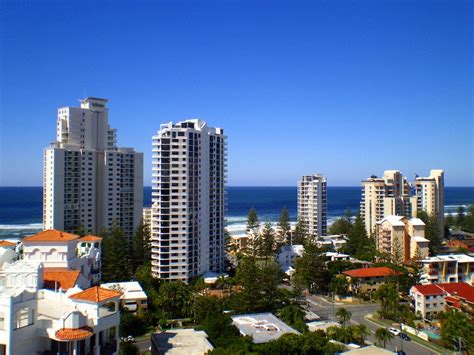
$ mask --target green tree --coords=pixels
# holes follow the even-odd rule
[[[332,235],[338,235],[342,234],[344,235],[348,235],[352,227],[352,220],[351,222],[352,215],[350,210],[348,209],[344,218],[337,218],[329,228],[328,233]]]
[[[455,221],[455,222],[457,226],[461,226],[462,223],[465,217],[465,210],[464,206],[459,206],[457,209],[457,215]]]
[[[157,309],[161,310],[162,314],[162,318],[172,319],[176,319],[190,317],[192,313],[194,300],[192,285],[187,285],[180,281],[174,281],[172,282],[166,282],[161,284],[158,293],[158,297],[155,301],[155,305]]]
[[[248,213],[247,219],[247,223],[246,232],[248,239],[248,245],[247,243],[248,249],[249,254],[255,257],[258,252],[260,241],[260,223],[259,218],[257,212],[254,208],[251,208]]]
[[[266,222],[264,226],[260,237],[259,249],[258,251],[259,256],[263,257],[267,260],[272,257],[275,249],[275,245],[274,230],[270,222]]]
[[[430,255],[434,255],[438,254],[443,242],[440,232],[439,222],[438,218],[435,213],[430,216],[424,211],[418,211],[417,217],[421,219],[425,224],[425,236],[429,241],[429,245]]]
[[[102,273],[102,282],[111,282],[128,281],[130,277],[131,273],[129,254],[129,245],[122,229],[120,228],[114,223],[110,229],[104,229],[101,234],[103,239],[102,244],[102,265],[101,269]]]
[[[394,285],[389,283],[381,285],[375,294],[375,298],[380,302],[381,306],[380,315],[384,318],[393,319],[397,319],[397,313],[399,306],[399,295]]]
[[[345,327],[348,322],[349,322],[352,315],[350,311],[349,311],[345,308],[341,307],[343,308],[339,308],[337,312],[336,311],[336,316],[342,326]]]
[[[348,290],[349,284],[347,280],[343,275],[338,275],[340,276],[333,276],[329,284],[329,290],[333,292],[336,295],[342,296],[346,296],[348,294]]]
[[[366,231],[364,224],[359,214],[358,214],[348,234],[348,239],[345,248],[348,254],[358,259],[372,261],[375,253],[375,246],[373,240],[368,237]]]
[[[283,245],[287,244],[291,244],[290,237],[290,221],[288,209],[285,206],[281,211],[277,227],[278,227],[277,239],[276,241],[277,245],[277,249],[278,249]]]
[[[444,345],[451,349],[461,350],[457,348],[461,345],[463,351],[465,351],[469,354],[474,353],[474,325],[465,313],[455,310],[444,313],[440,315],[441,325],[441,337]]]
[[[353,335],[356,340],[357,343],[364,346],[366,338],[370,335],[370,331],[365,325],[361,324],[358,324],[353,327]]]
[[[136,230],[132,240],[131,257],[131,264],[132,272],[134,273],[140,265],[144,265],[145,264],[149,265],[151,261],[151,255],[150,232],[150,227],[142,221],[139,225]]]
[[[295,305],[288,305],[278,310],[277,314],[279,318],[292,327],[297,330],[303,333],[307,331],[308,328],[304,321],[305,319],[305,313],[299,306]]]
[[[297,286],[308,289],[312,293],[322,293],[327,291],[327,286],[330,280],[330,276],[326,264],[326,257],[323,249],[318,247],[315,242],[309,241],[305,246],[303,255],[295,261],[295,272],[292,279]]]
[[[378,328],[375,333],[375,337],[378,343],[381,344],[382,344],[384,348],[386,347],[386,343],[391,341],[393,338],[394,337],[392,333],[385,328]]]
[[[297,244],[295,245],[301,244],[305,244],[305,243],[308,238],[308,234],[306,226],[303,220],[299,219],[298,220],[296,224],[292,233],[292,244]]]
[[[460,224],[460,226],[462,230],[470,233],[474,233],[474,204],[468,207],[468,212]]]

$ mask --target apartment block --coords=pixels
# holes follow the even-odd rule
[[[327,234],[327,179],[322,175],[317,174],[309,176],[303,176],[298,185],[298,219],[305,225],[307,233],[316,238]]]
[[[109,126],[107,100],[98,98],[89,97],[80,101],[80,107],[63,107],[58,109],[56,141],[44,150],[43,193],[43,221],[44,229],[56,229],[68,232],[74,232],[82,228],[87,232],[97,234],[105,227],[109,227],[114,223],[124,230],[126,236],[131,238],[142,217],[143,197],[143,154],[136,152],[131,148],[117,147],[117,131]]]
[[[168,280],[180,280],[187,282],[193,277],[209,272],[219,273],[223,271],[225,242],[224,237],[224,216],[226,200],[225,190],[226,178],[226,158],[227,154],[226,139],[223,129],[209,127],[205,121],[194,119],[161,125],[160,129],[153,139],[152,170],[152,272],[154,276]]]
[[[362,195],[360,209],[361,217],[366,227],[367,234],[370,236],[375,234],[376,223],[388,215],[402,215],[411,216],[410,185],[399,170],[386,170],[382,178],[380,178],[374,175],[362,182]]]
[[[438,218],[439,225],[441,236],[444,236],[444,170],[430,170],[430,177],[417,177],[414,182],[414,195],[411,200],[412,215],[416,216],[419,211],[425,211],[429,216],[434,215]]]
[[[474,257],[464,254],[452,254],[448,255],[439,255],[430,257],[422,261],[424,268],[424,273],[421,278],[421,283],[443,283],[464,282],[473,285],[474,279]]]
[[[417,218],[409,218],[402,216],[394,216],[390,215],[385,217],[377,223],[376,230],[376,246],[379,252],[387,254],[399,259],[397,262],[404,263],[417,257],[427,258],[429,253],[429,240],[425,238],[425,225],[423,221]]]

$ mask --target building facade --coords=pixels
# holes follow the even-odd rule
[[[188,282],[191,278],[209,272],[223,272],[225,242],[224,237],[224,216],[226,201],[225,193],[227,144],[223,129],[209,127],[204,121],[194,119],[176,123],[164,124],[153,138],[152,173],[152,272],[155,277],[170,280],[181,280]]]
[[[298,220],[304,224],[308,234],[316,238],[327,234],[327,178],[319,174],[309,176],[303,176],[298,185]]]
[[[452,254],[448,255],[439,255],[430,257],[422,261],[424,268],[424,273],[421,277],[421,283],[443,283],[464,282],[473,285],[474,281],[474,257],[464,254]]]
[[[0,248],[0,355],[54,354],[117,354],[119,339],[118,333],[120,320],[119,305],[120,292],[92,286],[95,266],[101,268],[96,262],[100,257],[100,238],[91,236],[83,237],[59,231],[48,230],[24,239],[24,254],[19,254],[8,248]]]
[[[376,232],[376,247],[379,252],[391,255],[396,262],[403,263],[416,258],[421,259],[427,258],[429,254],[429,241],[425,237],[425,226],[424,222],[417,218],[409,218],[402,216],[394,216],[390,215],[385,217],[377,223]]]
[[[117,131],[109,126],[107,100],[89,97],[82,100],[80,107],[63,107],[58,109],[56,141],[44,150],[43,193],[43,221],[44,229],[56,229],[68,232],[74,232],[82,228],[87,232],[97,234],[105,227],[109,227],[114,223],[124,230],[126,236],[131,238],[142,217],[143,197],[143,153],[136,152],[131,148],[117,148]]]
[[[414,195],[411,200],[413,216],[417,216],[419,211],[425,211],[429,216],[434,215],[438,218],[439,228],[442,237],[444,234],[444,170],[437,170],[430,170],[430,177],[417,177],[414,182]]]
[[[367,234],[370,236],[375,234],[376,223],[382,219],[387,215],[402,215],[411,216],[410,192],[411,188],[401,172],[397,170],[387,170],[381,179],[376,176],[372,176],[362,182],[362,195],[360,209],[360,215],[366,227]]]

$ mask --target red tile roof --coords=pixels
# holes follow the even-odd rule
[[[93,287],[85,290],[75,294],[69,296],[69,298],[74,299],[92,302],[101,302],[115,297],[119,297],[123,294],[119,291],[102,288],[98,286]]]
[[[16,243],[14,243],[4,240],[0,240],[0,247],[7,247],[16,246]]]
[[[88,235],[81,238],[80,239],[81,242],[88,242],[86,241],[95,242],[102,241],[103,238],[96,236],[90,235]]]
[[[75,286],[80,273],[80,271],[76,270],[72,270],[65,268],[44,268],[44,287],[48,289],[53,289],[60,288],[66,290]]]
[[[93,335],[93,332],[91,328],[87,327],[84,327],[80,328],[65,328],[58,330],[55,334],[56,338],[61,339],[59,340],[69,341],[82,340],[88,338]]]
[[[34,242],[67,242],[73,240],[79,239],[81,236],[52,229],[49,230],[46,230],[25,238],[23,239],[23,243]]]
[[[441,295],[446,294],[455,298],[456,299],[460,298],[466,300],[467,302],[474,303],[474,287],[462,282],[456,283],[442,283],[438,284],[418,285],[414,286],[419,292],[425,296],[436,295]]]
[[[351,277],[366,278],[373,277],[384,277],[398,275],[400,274],[400,272],[390,268],[386,267],[370,267],[368,268],[362,268],[351,270],[344,271],[343,274],[344,274]]]
[[[442,295],[443,293],[442,289],[435,284],[428,284],[424,285],[415,285],[414,288],[420,293],[425,296],[438,295]]]

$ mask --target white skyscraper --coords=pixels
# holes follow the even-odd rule
[[[226,169],[226,138],[222,129],[209,127],[201,120],[193,119],[174,124],[170,123],[162,125],[156,136],[153,137],[152,198],[152,271],[154,276],[164,279],[189,281],[192,277],[209,272],[223,272],[224,252],[224,224]]]
[[[43,224],[45,229],[55,229],[69,232],[73,232],[82,227],[86,232],[99,233],[102,228],[111,226],[113,222],[123,229],[127,237],[131,237],[142,217],[143,199],[143,153],[136,152],[131,148],[119,148],[116,144],[116,130],[108,125],[108,110],[106,106],[107,100],[90,97],[81,100],[81,107],[63,107],[58,109],[57,128],[57,138],[44,152]]]
[[[311,235],[315,237],[326,235],[327,231],[327,178],[319,174],[316,174],[311,176],[303,176],[301,180],[298,184],[298,219],[303,222],[306,227],[306,231]]]

